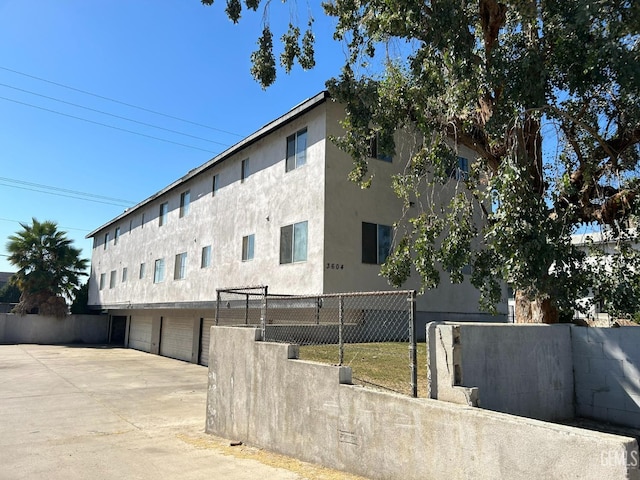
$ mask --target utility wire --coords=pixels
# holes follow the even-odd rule
[[[0,218],[0,221],[4,221],[13,223],[24,224],[29,224],[29,222],[16,220],[14,219]],[[67,227],[61,226],[58,228],[65,230],[72,230],[85,232],[89,232],[92,230],[87,229],[83,229],[77,228]]]
[[[54,110],[4,97],[0,96],[0,99],[22,105],[27,106],[45,111],[67,117],[105,127],[152,139],[201,151],[212,154],[218,153],[212,151],[186,144],[142,133],[111,125],[68,114]]]
[[[21,186],[6,184],[0,182],[0,185],[8,187],[20,189],[42,193],[79,200],[90,201],[96,203],[118,206],[123,207],[127,207],[132,204],[126,204],[109,201],[105,201],[86,197],[83,197],[60,193],[44,191],[36,188],[30,188],[25,186]]]
[[[95,109],[78,104],[59,99],[10,85],[2,83],[0,83],[1,86],[19,91],[43,98],[44,98],[75,107],[94,112],[131,122],[145,126],[196,139],[216,144],[227,147],[230,145],[201,137],[155,125],[136,120],[126,117]]]
[[[136,203],[130,200],[104,196],[75,190],[74,190],[53,186],[35,183],[6,177],[0,177],[0,181],[14,183],[51,190],[68,193],[76,195],[98,199],[113,201],[130,205]]]
[[[28,74],[5,67],[0,66],[0,69],[44,82],[64,88],[81,93],[136,109],[144,111],[176,120],[212,130],[243,138],[243,135],[238,134],[202,124],[153,110],[131,104],[111,98],[83,90],[63,84],[48,80],[43,78]]]

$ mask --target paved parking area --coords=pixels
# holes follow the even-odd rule
[[[272,467],[258,461],[231,455],[221,447],[216,448],[214,438],[204,434],[207,376],[205,367],[126,349],[99,347],[16,345],[0,345],[0,479],[144,479],[259,479],[290,480],[308,478],[289,470]]]

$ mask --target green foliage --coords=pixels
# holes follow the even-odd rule
[[[59,310],[67,307],[64,298],[72,298],[81,276],[86,275],[87,260],[79,258],[81,251],[72,246],[72,241],[66,237],[66,232],[58,231],[56,223],[51,221],[39,222],[34,218],[31,225],[21,224],[22,230],[8,237],[7,247],[9,262],[19,269],[12,277],[12,281],[20,290],[22,294],[17,310],[22,313],[27,313],[36,309],[42,310],[50,307],[57,316],[65,313]]]
[[[268,25],[265,25],[261,36],[258,41],[258,50],[254,51],[251,56],[252,67],[251,68],[251,73],[255,80],[265,89],[272,84],[276,78],[275,59],[273,53],[273,44],[272,33]]]
[[[17,286],[10,282],[6,283],[0,290],[0,303],[18,303],[20,299],[21,292]]]
[[[395,151],[394,134],[403,131],[403,151],[408,153],[405,171],[393,178],[393,188],[405,205],[406,216],[397,223],[396,248],[381,271],[397,286],[416,271],[425,289],[437,286],[444,271],[454,283],[462,280],[462,268],[472,267],[471,282],[480,289],[485,308],[499,299],[499,278],[535,301],[551,300],[554,308],[565,314],[578,306],[575,301],[591,286],[602,296],[623,295],[633,299],[638,285],[628,263],[600,271],[597,279],[593,263],[585,260],[585,254],[571,244],[571,234],[584,225],[618,233],[638,208],[640,153],[640,9],[638,2],[603,0],[559,1],[435,0],[419,3],[402,0],[332,0],[322,5],[326,14],[337,20],[333,37],[346,43],[347,61],[340,76],[326,83],[333,98],[345,105],[344,135],[331,140],[353,158],[354,166],[349,178],[366,189],[373,180],[368,169],[370,140],[375,136],[384,152]],[[304,68],[313,66],[305,59],[313,48],[313,34],[305,33],[300,50],[298,26],[292,25],[282,39],[285,48],[280,61],[288,73],[297,59]],[[271,33],[266,26],[259,42],[259,50],[252,55],[254,76],[264,88],[276,80]],[[452,178],[450,170],[461,150],[471,157],[471,170],[465,178]],[[611,299],[611,311],[624,309]]]
[[[89,290],[87,281],[76,290],[72,304],[70,310],[72,314],[84,314],[95,313],[88,308],[88,294]]]

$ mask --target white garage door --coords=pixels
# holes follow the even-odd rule
[[[214,318],[204,318],[203,321],[201,341],[200,350],[200,359],[199,363],[208,367],[209,359],[210,331],[212,326],[216,323]]]
[[[169,317],[164,317],[162,321],[161,331],[160,354],[164,356],[187,361],[191,361],[193,344],[193,332],[194,322],[192,318]]]
[[[128,347],[134,349],[149,352],[151,351],[152,327],[152,317],[132,316],[130,322]]]

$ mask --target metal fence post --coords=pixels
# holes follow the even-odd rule
[[[338,333],[339,337],[339,365],[342,365],[344,360],[344,344],[343,337],[344,315],[343,316],[344,302],[343,297],[341,294],[339,297],[339,329]]]
[[[215,292],[217,292],[215,316],[215,324],[216,326],[219,325],[219,315],[220,301],[221,293],[219,289]]]
[[[263,298],[261,310],[261,317],[260,321],[261,327],[261,333],[262,341],[266,341],[266,325],[267,321],[268,303],[267,305],[268,299],[268,286],[264,286],[263,294]]]
[[[408,300],[410,304],[409,339],[410,344],[409,348],[410,352],[411,370],[411,387],[412,397],[417,398],[418,396],[417,360],[416,321],[416,292],[411,290]]]

